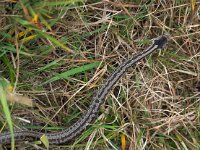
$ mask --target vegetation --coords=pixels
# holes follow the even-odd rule
[[[92,125],[86,129],[84,133],[71,142],[61,146],[54,146],[54,149],[122,149],[139,150],[143,149],[190,150],[200,149],[200,55],[200,30],[199,26],[200,16],[199,8],[200,2],[193,0],[188,1],[184,0],[94,0],[87,1],[81,0],[6,0],[0,2],[0,89],[1,93],[0,118],[0,133],[14,129],[26,129],[44,132],[51,132],[58,131],[73,124],[87,109],[90,104],[92,96],[121,62],[150,45],[153,38],[166,33],[170,33],[171,39],[163,51],[153,54],[133,67],[123,76],[109,95],[99,111],[99,119]],[[19,144],[15,142],[15,147],[23,149],[42,149],[45,145],[38,144],[38,140],[27,144]]]

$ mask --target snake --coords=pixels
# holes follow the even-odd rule
[[[24,130],[14,131],[14,138],[16,142],[22,142],[26,141],[30,142],[38,140],[44,135],[48,138],[49,143],[53,145],[57,145],[64,144],[73,140],[78,136],[83,133],[86,128],[93,123],[98,118],[98,114],[100,106],[102,105],[106,98],[106,97],[110,91],[116,83],[120,78],[127,70],[129,68],[138,62],[142,59],[149,55],[156,50],[158,50],[163,49],[163,48],[169,40],[169,35],[167,34],[163,34],[165,35],[162,35],[152,39],[152,43],[149,47],[142,51],[130,57],[130,59],[125,60],[108,78],[104,84],[99,89],[94,95],[87,111],[73,124],[67,128],[57,132],[49,133],[45,133],[28,130]],[[11,143],[11,137],[12,137],[10,132],[2,132],[4,133],[0,133],[0,144],[2,145],[6,145]]]

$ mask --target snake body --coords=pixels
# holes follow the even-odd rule
[[[132,56],[132,57],[124,62],[116,69],[102,86],[93,97],[92,100],[91,104],[88,109],[86,113],[77,121],[74,124],[68,128],[58,132],[52,133],[45,133],[38,132],[25,130],[23,131],[15,131],[14,133],[14,137],[15,141],[19,142],[22,141],[30,141],[39,140],[44,133],[48,138],[50,144],[63,144],[72,140],[79,135],[85,130],[87,126],[91,124],[97,119],[98,115],[98,111],[101,105],[104,101],[107,95],[112,88],[122,75],[126,72],[128,68],[156,50],[158,49],[162,49],[165,44],[167,43],[168,39],[168,35],[162,35],[152,40],[153,42],[151,46],[137,54]],[[6,132],[4,133],[0,133],[0,144],[4,145],[12,143],[11,142],[11,134],[10,132]]]

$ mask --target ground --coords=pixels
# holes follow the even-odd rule
[[[53,0],[10,0],[0,2],[1,13],[0,18],[0,76],[1,80],[7,79],[10,84],[9,88],[4,88],[6,95],[14,93],[11,99],[7,95],[7,105],[1,101],[0,118],[0,133],[10,130],[9,123],[11,121],[15,130],[24,129],[45,132],[55,132],[70,126],[86,111],[94,94],[112,73],[122,62],[151,45],[152,39],[164,34],[170,34],[170,40],[163,50],[154,53],[144,59],[128,70],[126,74],[121,78],[110,92],[100,109],[98,119],[73,141],[61,146],[51,146],[55,149],[120,149],[139,150],[146,149],[171,150],[183,149],[188,150],[200,149],[200,51],[200,12],[199,8],[200,2],[194,0],[188,1],[178,0],[174,1],[170,0],[93,0],[87,1],[77,0],[59,1]],[[33,142],[26,144],[15,144],[20,149],[42,149],[45,145],[37,145]]]

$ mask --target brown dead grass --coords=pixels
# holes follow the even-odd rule
[[[200,148],[199,118],[200,110],[199,101],[200,103],[200,65],[199,2],[195,2],[195,10],[191,9],[191,4],[188,2],[160,1],[161,0],[151,2],[139,1],[136,3],[129,1],[118,1],[103,0],[98,2],[94,1],[86,2],[79,7],[73,7],[67,10],[66,7],[54,8],[50,11],[56,12],[50,16],[59,20],[54,24],[48,34],[53,36],[58,39],[64,37],[68,40],[66,45],[77,53],[75,54],[70,54],[65,51],[53,47],[45,49],[45,45],[53,45],[51,41],[46,38],[42,38],[31,41],[27,43],[19,43],[27,48],[26,52],[32,55],[17,55],[10,52],[6,55],[10,60],[17,75],[16,92],[32,97],[36,103],[36,107],[32,109],[16,104],[12,109],[13,122],[16,128],[24,126],[31,129],[38,128],[39,131],[56,131],[60,127],[65,127],[71,124],[87,109],[94,91],[100,86],[118,65],[133,54],[139,52],[150,44],[148,40],[168,32],[171,36],[171,41],[167,44],[166,49],[152,55],[139,63],[127,72],[120,80],[110,94],[100,111],[98,121],[88,129],[83,136],[77,138],[77,140],[65,146],[57,146],[53,149],[121,149],[121,134],[125,135],[126,139],[126,149],[132,150],[145,149],[196,149]],[[97,61],[101,61],[103,65],[97,69],[73,76],[66,80],[60,80],[41,86],[40,84],[58,73],[61,73],[86,63],[91,63]],[[36,69],[64,56],[56,65],[39,73],[35,73]],[[1,59],[1,67],[3,76],[9,78],[7,67]],[[16,35],[24,31],[25,27],[18,25],[14,27]],[[20,117],[31,122],[31,124],[27,124],[19,119]],[[11,17],[11,14],[3,15],[1,20]],[[0,122],[5,123],[4,115],[0,115]],[[36,145],[31,144],[25,147],[34,148],[36,148]],[[8,42],[8,39],[2,37],[1,42]],[[1,31],[7,32],[5,23]],[[13,44],[20,40],[13,37]],[[50,19],[47,16],[46,20],[50,23]],[[23,12],[13,12],[23,15]],[[62,11],[63,15],[59,15]],[[18,61],[19,65],[15,65]]]

